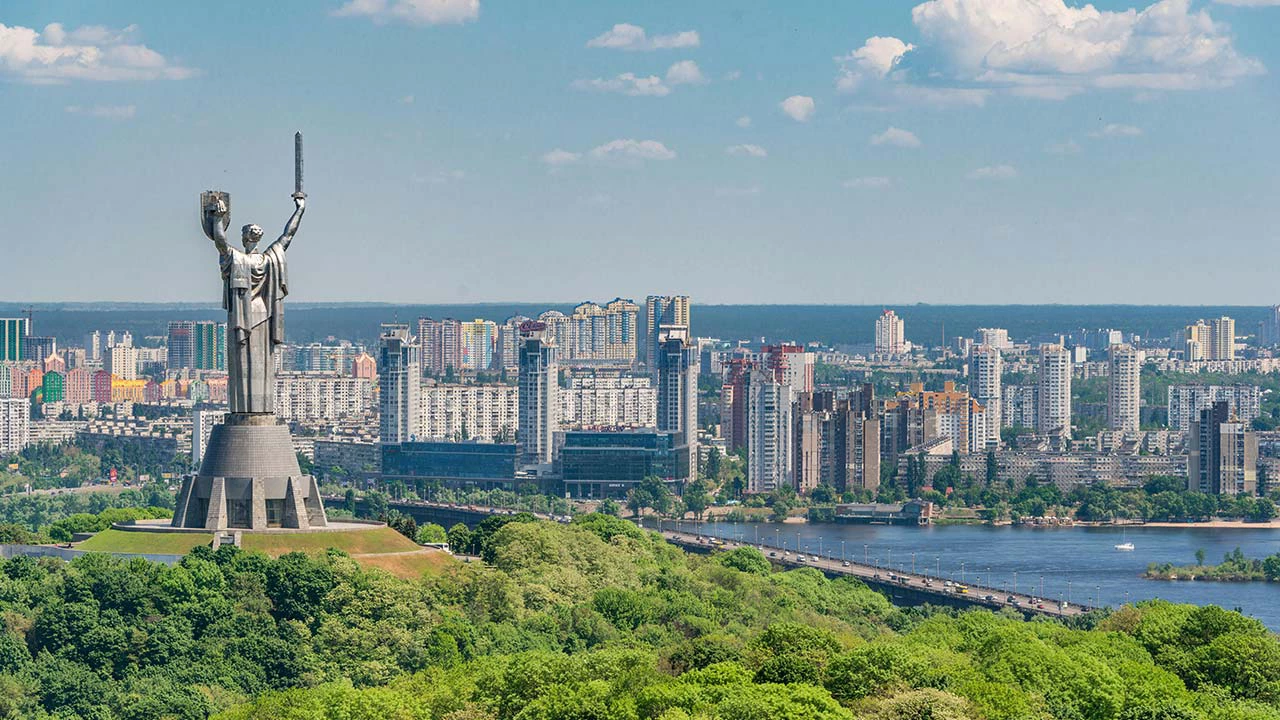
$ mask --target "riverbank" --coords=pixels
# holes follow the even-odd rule
[[[1166,521],[1144,522],[1136,525],[1140,527],[1167,528],[1229,529],[1280,529],[1280,518],[1264,522],[1257,522],[1241,520],[1227,520],[1215,519],[1207,521],[1183,522],[1170,522]],[[1099,524],[1105,526],[1109,524]]]

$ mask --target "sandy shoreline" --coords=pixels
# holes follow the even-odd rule
[[[1267,522],[1251,522],[1236,520],[1217,520],[1201,522],[1149,522],[1131,525],[1125,525],[1121,527],[1186,528],[1223,529],[1280,529],[1280,519],[1274,519]],[[1106,527],[1111,526],[1104,524],[1097,527]]]

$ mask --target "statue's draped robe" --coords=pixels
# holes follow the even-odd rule
[[[285,250],[278,241],[262,252],[246,253],[231,247],[220,258],[224,287],[223,307],[228,312],[227,339],[228,396],[230,411],[234,413],[274,413],[275,377],[274,348],[284,342],[283,301],[288,292]]]

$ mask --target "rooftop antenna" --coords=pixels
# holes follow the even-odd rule
[[[26,333],[28,337],[33,336],[33,319],[35,311],[35,308],[31,306],[26,307],[21,309],[21,311],[26,317],[28,321],[26,329]]]

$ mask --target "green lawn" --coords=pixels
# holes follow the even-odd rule
[[[386,527],[376,527],[366,530],[344,531],[324,531],[296,534],[243,534],[242,545],[245,550],[258,550],[274,557],[295,551],[311,553],[321,553],[332,547],[354,554],[385,553],[395,553],[415,551],[421,548],[396,531]]]
[[[124,553],[185,554],[196,546],[212,544],[213,535],[203,533],[166,533],[134,532],[111,529],[107,529],[76,545],[77,550]]]

